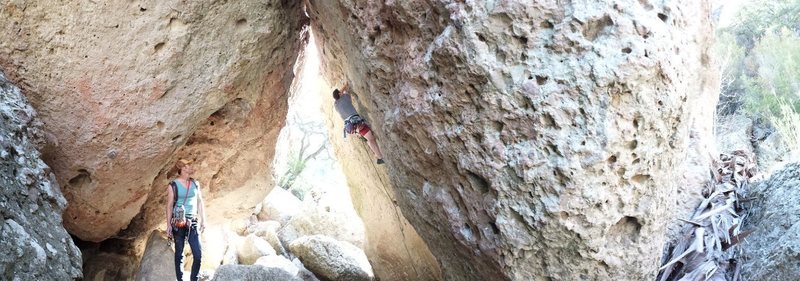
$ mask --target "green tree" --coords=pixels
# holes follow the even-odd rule
[[[796,32],[800,32],[800,0],[759,0],[751,2],[740,10],[737,17],[739,21],[730,28],[725,31],[735,35],[739,44],[747,49],[751,49],[762,37],[772,31],[786,28]]]
[[[328,145],[328,141],[323,141],[317,145],[313,142],[314,135],[322,135],[324,138],[324,132],[319,131],[320,128],[325,128],[322,124],[311,122],[307,122],[294,125],[299,129],[302,134],[301,140],[297,143],[299,147],[293,148],[290,154],[286,170],[279,178],[278,182],[278,186],[289,191],[301,200],[303,200],[310,186],[306,185],[298,185],[297,181],[309,162],[315,159],[322,154],[322,152],[327,151]]]

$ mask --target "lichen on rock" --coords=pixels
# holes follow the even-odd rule
[[[10,83],[0,71],[0,247],[0,280],[71,280],[83,277],[81,254],[70,236],[62,225],[61,215],[66,207],[67,203],[51,170],[42,160],[38,147],[44,143],[42,125],[36,113],[18,88]]]

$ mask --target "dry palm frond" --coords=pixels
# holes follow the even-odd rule
[[[740,227],[745,218],[741,203],[746,193],[748,181],[756,172],[754,156],[750,153],[743,151],[735,151],[730,154],[721,154],[719,159],[712,162],[712,169],[710,175],[711,180],[705,187],[702,193],[705,197],[689,219],[678,218],[687,224],[682,232],[684,236],[679,239],[669,255],[665,257],[664,264],[659,268],[660,274],[658,280],[662,281],[673,280],[737,281],[740,277],[740,264],[737,259],[737,252],[731,248],[738,244],[743,238],[751,234],[753,230],[742,231]]]

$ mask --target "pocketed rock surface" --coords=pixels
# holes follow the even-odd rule
[[[529,1],[391,1],[387,2],[310,0],[308,10],[323,61],[323,73],[337,88],[348,78],[358,112],[369,121],[386,156],[386,166],[376,166],[368,148],[353,139],[332,138],[349,182],[375,183],[351,186],[355,206],[364,219],[367,234],[396,225],[385,203],[394,201],[436,258],[446,280],[645,280],[654,278],[668,226],[674,222],[672,208],[687,192],[677,193],[685,187],[678,182],[695,116],[711,116],[717,93],[709,50],[713,37],[709,1],[611,1],[589,2]],[[332,135],[341,135],[342,120],[330,113]],[[331,103],[330,89],[319,95]]]

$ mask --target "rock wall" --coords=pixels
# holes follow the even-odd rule
[[[374,157],[366,142],[351,136],[346,139],[342,139],[343,124],[339,116],[332,107],[332,99],[329,94],[333,89],[321,89],[322,98],[331,101],[330,106],[324,106],[323,110],[328,118],[331,138],[334,150],[346,175],[354,208],[363,221],[367,236],[364,250],[369,258],[376,276],[384,280],[442,280],[442,272],[438,263],[425,242],[405,217],[397,204],[395,190],[384,167],[376,165]]]
[[[40,158],[41,154],[38,149],[43,143],[43,132],[36,112],[29,104],[19,89],[10,83],[0,71],[0,250],[0,280],[72,280],[83,277],[81,270],[81,254],[72,239],[62,225],[61,215],[66,207],[67,203],[51,170]]]
[[[800,163],[787,164],[782,170],[774,172],[769,179],[752,185],[752,192],[747,196],[756,199],[750,206],[749,216],[746,220],[744,230],[755,230],[742,245],[744,260],[742,267],[742,276],[749,280],[800,280],[800,266],[797,262],[797,258],[800,253],[800,220],[798,216],[800,212],[800,206],[796,203],[800,201],[800,193],[797,192],[797,188],[800,183]]]
[[[346,76],[352,83],[359,111],[370,122],[388,159],[385,168],[362,164],[356,168],[345,168],[348,176],[379,184],[354,185],[353,189],[376,191],[389,186],[403,212],[441,264],[445,280],[646,280],[654,277],[675,201],[682,187],[678,182],[687,152],[690,126],[699,126],[709,133],[709,122],[696,122],[689,116],[703,102],[716,100],[715,83],[704,74],[713,72],[708,54],[712,33],[708,1],[608,1],[604,2],[520,1],[306,1],[323,58],[323,70],[328,80],[340,85]],[[354,203],[362,213],[376,212],[386,217],[392,214],[380,211],[379,197],[353,191]],[[343,162],[372,163],[368,150],[363,147],[336,153]],[[381,222],[364,219],[368,232]],[[342,121],[331,115],[334,125]]]
[[[262,0],[241,2],[219,1],[80,1],[68,0],[54,4],[49,1],[13,1],[0,6],[0,65],[25,91],[33,106],[38,110],[48,132],[48,147],[43,151],[44,159],[53,169],[70,204],[64,216],[64,224],[71,233],[86,241],[100,241],[113,236],[127,238],[145,235],[154,224],[163,222],[163,203],[168,171],[176,157],[193,158],[209,205],[217,206],[213,213],[230,217],[246,212],[264,197],[272,186],[267,177],[276,139],[286,114],[286,93],[292,78],[292,66],[302,43],[301,29],[306,20],[299,2]],[[128,226],[135,216],[135,225]]]

